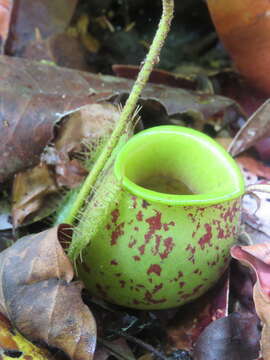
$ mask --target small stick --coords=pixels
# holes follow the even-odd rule
[[[142,340],[135,337],[124,332],[118,330],[114,332],[118,334],[119,334],[127,340],[136,344],[140,346],[154,355],[158,358],[162,360],[168,360],[168,358],[161,352],[156,349],[151,345],[147,343],[146,343]]]

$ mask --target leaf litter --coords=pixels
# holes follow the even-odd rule
[[[61,159],[54,151],[46,154],[47,148],[55,138],[55,131],[62,118],[81,108],[89,101],[95,106],[105,101],[110,105],[112,101],[117,102],[121,101],[130,88],[132,82],[111,77],[94,76],[80,72],[75,72],[51,66],[45,66],[13,58],[2,57],[0,65],[1,69],[2,94],[6,86],[8,96],[2,98],[6,113],[12,115],[3,123],[7,128],[10,123],[9,119],[14,117],[9,104],[17,105],[16,111],[20,114],[25,108],[28,115],[37,117],[42,120],[38,123],[47,128],[45,132],[46,136],[40,147],[36,146],[34,154],[29,153],[29,162],[26,167],[38,166],[41,156],[45,156],[47,162],[56,156],[59,168],[56,172],[58,185],[72,187],[72,184],[63,183],[63,173],[65,178],[69,177],[71,171],[80,172],[79,165],[73,162],[77,159],[68,160],[65,153]],[[179,117],[186,125],[203,129],[208,122],[215,122],[218,118],[222,125],[235,122],[237,118],[243,119],[243,114],[233,101],[225,98],[196,93],[180,89],[174,90],[160,86],[155,87],[150,84],[143,99],[143,107],[141,114],[146,127],[153,124],[146,123],[149,114],[164,114],[157,119],[163,123],[170,123]],[[255,334],[253,343],[247,341],[245,346],[241,349],[241,353],[246,358],[257,351],[258,339],[256,329],[256,319],[248,314],[223,317],[227,314],[223,312],[219,323],[213,322],[217,328],[206,328],[207,333],[197,341],[196,349],[205,352],[205,345],[209,340],[214,341],[215,332],[221,336],[217,340],[221,346],[216,353],[211,351],[211,356],[218,356],[218,358],[227,351],[231,359],[239,359],[235,344],[229,345],[227,341],[236,335],[227,331],[229,325],[240,329],[237,339],[243,344],[246,335],[240,330],[246,326],[250,329],[248,334]],[[266,174],[264,164],[255,160],[255,165],[248,167],[251,172],[246,175],[259,183]],[[258,139],[248,137],[243,132],[243,147],[240,151],[258,143]],[[259,126],[253,120],[251,130],[247,135],[255,136],[260,135]],[[173,352],[167,358],[183,358],[184,351],[170,348]],[[24,168],[19,159],[17,167],[10,170],[8,177]],[[257,240],[259,224],[254,224],[253,242]],[[125,358],[125,345],[120,344],[120,357]],[[22,128],[31,129],[31,123],[27,123],[22,117],[23,123]],[[169,312],[164,311],[159,314],[160,318],[169,318]],[[18,142],[22,138],[30,139],[24,131],[18,137]],[[192,320],[194,310],[191,305],[187,310]],[[24,151],[22,139],[17,149]],[[198,322],[198,329],[202,328],[208,324]],[[12,94],[27,101],[16,101]],[[213,302],[216,295],[212,295],[208,302]],[[256,212],[257,217],[261,219],[263,214]],[[247,286],[249,295],[252,282]],[[166,329],[168,322],[160,324]],[[241,300],[247,293],[238,295]],[[144,333],[139,332],[138,336],[146,337]],[[166,337],[164,348],[169,345]],[[43,121],[49,108],[49,116]],[[190,108],[195,109],[195,114],[190,112]],[[204,358],[209,359],[208,355],[206,350]],[[144,355],[152,358],[151,352]],[[254,219],[254,212],[248,216]],[[247,275],[247,282],[253,278]],[[46,102],[46,107],[42,106],[42,101]],[[22,73],[18,74],[19,69],[23,69]],[[258,176],[258,168],[262,172]],[[139,353],[132,347],[133,352]],[[249,97],[245,94],[245,101]],[[250,204],[245,207],[251,209]],[[240,280],[236,286],[242,284]],[[185,346],[181,343],[176,346]],[[14,159],[18,160],[15,153]],[[194,126],[194,120],[198,121]],[[264,203],[268,202],[266,197]],[[196,335],[193,341],[196,342]],[[229,93],[228,89],[224,93]],[[253,168],[257,168],[256,173]]]
[[[201,120],[202,118],[202,124],[206,121],[213,116],[213,118],[215,118],[215,114],[219,114],[220,117],[220,106],[224,106],[224,102],[222,105],[223,98],[217,98],[213,97],[213,101],[211,100],[210,102],[209,97],[206,96],[206,101],[205,105],[203,102],[199,102],[199,105],[197,102],[199,98],[197,97],[200,96],[202,100],[205,96],[199,95],[197,96],[195,93],[190,93],[188,96],[188,93],[185,89],[185,92],[182,91],[182,95],[185,95],[186,99],[186,104],[191,104],[185,106],[187,107],[183,109],[183,103],[179,106],[177,107],[176,103],[172,103],[173,99],[172,101],[174,95],[178,98],[179,94],[176,95],[175,90],[170,89],[168,88],[164,88],[164,91],[166,95],[164,99],[161,96],[162,102],[158,102],[156,95],[155,96],[154,104],[153,105],[153,100],[151,96],[150,98],[152,103],[149,107],[155,108],[152,106],[156,104],[159,103],[163,108],[165,105],[165,109],[164,113],[166,117],[167,115],[168,122],[170,121],[168,116],[169,114],[173,115],[174,114],[175,116],[175,111],[180,113],[181,114],[183,110],[184,112],[191,107],[193,107],[194,103],[197,103],[197,106],[202,115]],[[53,164],[51,163],[58,164],[55,166],[57,166],[61,165],[61,161],[64,159],[69,164],[71,164],[69,163],[75,159],[70,160],[69,155],[69,151],[78,150],[77,146],[82,142],[88,137],[83,136],[85,135],[84,134],[83,130],[81,134],[78,138],[78,142],[75,143],[69,142],[70,137],[69,132],[73,133],[72,132],[72,125],[70,129],[67,126],[67,130],[65,130],[65,125],[62,130],[64,135],[63,138],[65,140],[59,141],[59,143],[58,144],[56,140],[53,144],[54,145],[53,150],[54,151],[51,151],[50,146],[46,148],[46,146],[41,150],[40,154],[44,151],[43,159],[45,159],[48,163]],[[193,329],[191,333],[189,334],[193,334],[195,335],[190,335],[193,341],[189,342],[175,343],[176,348],[180,348],[179,347],[181,343],[181,347],[185,348],[185,346],[187,350],[192,350],[193,346],[196,342],[196,340],[200,334],[201,332],[209,324],[209,320],[210,322],[218,318],[221,314],[222,313],[217,313],[220,315],[216,316],[213,319],[212,314],[207,322],[205,317],[204,321],[201,317],[199,322],[197,319],[198,323],[194,329],[194,325],[193,321],[195,321],[197,315],[194,314],[194,310],[189,306],[187,312],[188,310],[187,320],[187,324],[190,323],[191,329]],[[91,109],[91,106],[96,107],[102,107],[102,102],[104,105],[104,99],[101,97],[97,97],[94,101],[98,101],[98,104],[97,102],[93,102],[93,105],[89,105]],[[224,111],[226,112],[226,109],[231,112],[231,109],[237,109],[233,103],[233,102],[229,101],[224,98],[226,106]],[[186,335],[185,330],[188,334],[188,328],[183,325],[182,330],[180,330],[181,326],[178,329],[178,333],[181,338],[181,331],[183,332],[183,336]],[[173,351],[174,347],[172,342],[171,342],[169,334],[168,337],[166,341],[171,346],[169,348]],[[217,295],[214,295],[214,298],[212,297],[209,298],[206,303],[207,305],[208,301],[212,303]],[[105,103],[105,104],[108,108],[113,106],[113,105],[109,103]],[[150,85],[148,92],[151,94],[153,90]],[[216,104],[218,108],[215,108],[211,109],[212,104]],[[46,144],[49,144],[49,141],[51,141],[51,137],[47,137],[48,140],[47,140]],[[24,88],[25,85],[24,83],[24,79],[23,77],[20,81],[22,82]],[[57,171],[55,172],[59,179],[59,172],[61,175],[61,172]],[[78,117],[79,112],[75,113],[74,114],[75,118]],[[80,102],[80,109],[84,109],[83,105]],[[222,113],[221,118],[225,116],[226,119],[225,113]],[[62,154],[62,159],[59,155],[63,149]],[[52,124],[50,129],[54,129],[54,125]],[[226,299],[228,295],[224,294],[224,299]],[[240,111],[237,116],[242,116]],[[29,336],[32,338],[32,334],[28,335],[27,333],[25,334]],[[19,330],[20,328],[16,323],[16,326]],[[50,67],[47,67],[47,70],[50,71]],[[69,123],[67,122],[63,122],[64,125]],[[226,314],[226,310],[223,314],[224,317]],[[101,90],[104,91],[104,85]],[[90,130],[90,138],[92,134]],[[124,85],[128,87],[127,83]],[[33,91],[31,88],[29,92]],[[109,120],[108,125],[111,124]],[[46,342],[47,338],[46,340],[42,339],[42,340]],[[108,94],[107,93],[107,98],[109,98]],[[49,91],[53,91],[50,88]],[[95,97],[97,93],[95,91]],[[218,104],[220,100],[220,105],[218,105]],[[59,130],[57,134],[60,134]],[[169,327],[169,324],[165,325]],[[201,316],[200,311],[198,312]],[[72,114],[67,116],[72,116]],[[105,127],[107,130],[107,125]],[[167,347],[165,346],[164,350]],[[177,89],[178,91],[179,93],[179,89]],[[107,86],[109,87],[108,83]],[[236,110],[235,115],[237,112]],[[65,114],[64,112],[62,115]],[[65,69],[62,70],[65,71]],[[97,80],[96,77],[95,80]],[[144,107],[147,108],[147,106]],[[167,112],[170,111],[170,113]],[[98,125],[98,123],[95,124]],[[36,89],[34,92],[35,93]],[[180,93],[181,95],[181,90]],[[209,99],[209,104],[208,102]],[[58,116],[59,118],[59,113]],[[204,119],[205,116],[205,121]],[[59,161],[60,158],[60,163]],[[186,344],[188,343],[189,345]]]
[[[0,254],[0,312],[7,317],[16,328],[26,337],[34,341],[61,349],[73,359],[82,360],[88,360],[93,357],[96,341],[96,326],[94,318],[89,309],[82,301],[81,297],[82,283],[77,281],[72,281],[74,274],[73,268],[59,241],[65,242],[70,240],[71,229],[65,226],[59,226],[34,235],[30,235],[22,238]]]

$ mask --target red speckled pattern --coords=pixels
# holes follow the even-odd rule
[[[240,199],[206,207],[186,206],[180,206],[176,207],[159,204],[151,204],[144,200],[130,195],[123,190],[121,200],[117,203],[113,204],[107,222],[92,241],[83,254],[84,263],[79,266],[79,272],[86,285],[94,294],[114,303],[125,306],[142,309],[160,309],[178,306],[196,298],[202,294],[218,280],[228,265],[230,259],[229,250],[234,241],[239,228],[240,206]]]

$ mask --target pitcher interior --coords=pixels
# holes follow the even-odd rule
[[[239,170],[234,161],[219,144],[207,136],[194,130],[180,127],[168,126],[160,126],[143,132],[133,137],[124,147],[118,157],[116,165],[116,173],[130,189],[139,187],[154,192],[166,194],[171,194],[176,197],[181,196],[193,196],[212,194],[223,196],[229,196],[243,191],[243,180]]]

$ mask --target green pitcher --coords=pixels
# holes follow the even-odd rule
[[[219,279],[227,267],[230,260],[229,251],[237,236],[240,224],[241,197],[244,193],[244,181],[238,166],[226,151],[215,141],[203,133],[185,127],[173,126],[159,126],[141,132],[130,139],[122,148],[117,156],[114,167],[114,175],[121,185],[119,198],[111,204],[111,211],[102,228],[83,252],[83,262],[79,267],[79,274],[93,294],[113,303],[139,309],[161,309],[179,306],[202,295]]]

